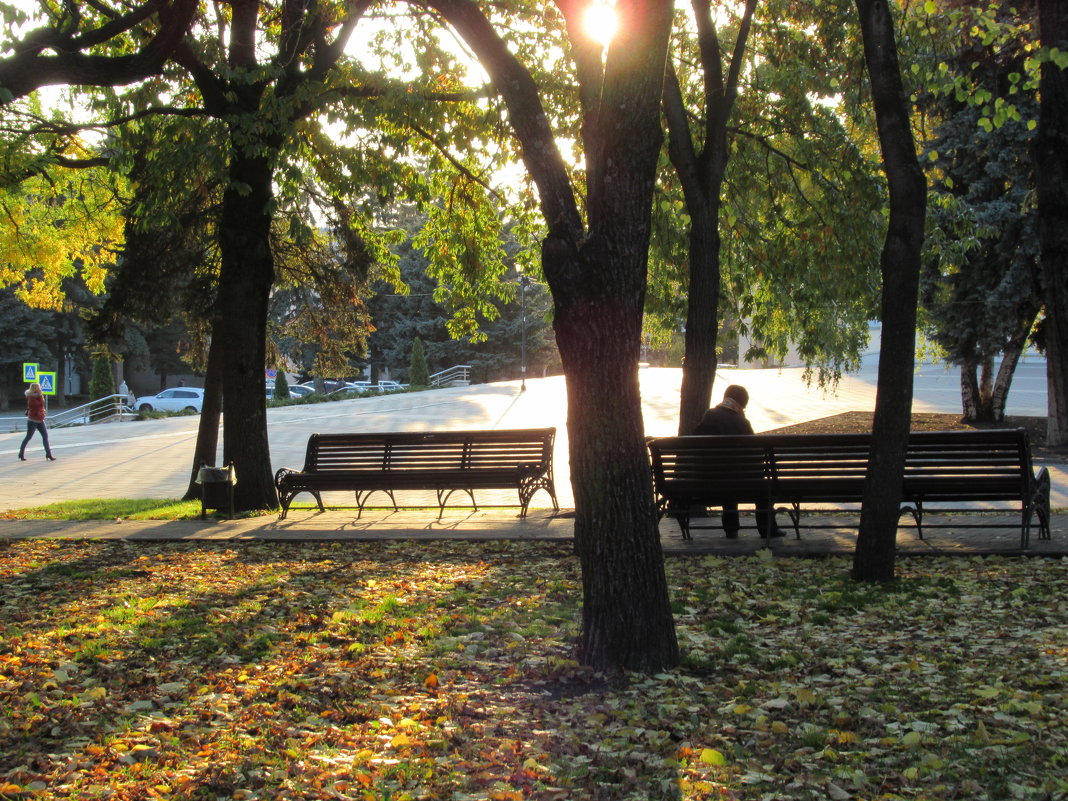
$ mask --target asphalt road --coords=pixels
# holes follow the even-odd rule
[[[0,432],[0,510],[33,506],[64,500],[94,497],[178,497],[184,492],[191,464],[199,418],[195,416],[58,429],[50,433],[57,462],[46,462],[37,437],[28,445],[26,463],[16,459],[23,432]],[[527,392],[520,392],[518,381],[273,409],[267,414],[273,467],[301,467],[308,436],[315,432],[504,428],[557,426],[558,434],[554,463],[559,501],[564,508],[574,506],[567,469],[566,392],[563,376],[527,380]],[[874,409],[876,365],[867,362],[858,375],[846,376],[833,392],[805,385],[802,369],[720,369],[714,394],[717,402],[728,383],[743,383],[751,393],[749,416],[757,432],[848,411],[861,411]],[[669,435],[676,433],[680,369],[651,368],[640,371],[646,434]],[[935,365],[923,365],[916,375],[914,410],[955,413],[960,410],[958,373]],[[1045,415],[1044,362],[1021,364],[1010,395],[1009,415]],[[533,505],[545,504],[545,493],[538,494]]]

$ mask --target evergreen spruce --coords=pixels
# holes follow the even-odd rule
[[[113,402],[102,400],[117,393],[109,355],[103,352],[98,352],[92,356],[92,368],[89,386],[90,399],[93,403],[90,408],[90,419],[96,420],[109,415],[114,408]]]
[[[90,400],[98,400],[115,394],[116,390],[111,365],[111,361],[107,354],[97,352],[92,359],[92,371],[89,386]]]
[[[420,338],[416,337],[413,342],[409,370],[409,384],[413,387],[425,387],[430,385],[430,380],[423,345]]]
[[[274,399],[284,400],[289,398],[289,386],[284,371],[279,369],[276,375],[274,385]]]

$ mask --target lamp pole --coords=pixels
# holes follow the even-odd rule
[[[530,282],[529,276],[521,274],[518,281],[520,287],[521,303],[522,330],[521,337],[521,393],[526,391],[525,381],[526,371],[526,337],[527,321],[525,307],[525,299],[526,289]]]

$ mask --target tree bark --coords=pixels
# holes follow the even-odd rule
[[[269,237],[273,171],[268,157],[246,155],[242,146],[235,142],[231,147],[229,182],[224,194],[219,226],[221,265],[218,296],[213,324],[213,345],[218,337],[224,350],[222,383],[223,389],[224,435],[223,464],[233,463],[236,471],[235,507],[242,510],[277,509],[277,496],[273,481],[266,420],[266,399],[263,389],[266,360],[266,325],[268,301],[274,278],[274,268]]]
[[[718,184],[716,190],[717,197],[710,203],[686,203],[691,219],[689,238],[689,283],[687,301],[687,318],[685,336],[685,355],[680,393],[679,435],[691,434],[710,405],[712,391],[718,366],[717,346],[719,318],[718,307],[721,283]]]
[[[611,259],[587,246],[580,258],[582,271],[591,277],[601,273],[606,280],[584,282],[582,287],[559,291],[554,323],[567,383],[570,468],[575,500],[575,540],[583,577],[583,624],[579,652],[582,663],[599,668],[655,671],[677,663],[679,656],[671,616],[658,531],[644,442],[637,369],[642,313],[641,301],[622,289]]]
[[[963,414],[963,419],[969,421],[978,421],[982,412],[982,401],[977,374],[978,370],[978,360],[974,352],[969,353],[960,366],[960,372]]]
[[[543,269],[554,299],[554,323],[567,383],[570,462],[575,498],[575,538],[583,575],[583,628],[579,656],[585,664],[604,670],[656,671],[676,664],[679,657],[653,504],[637,377],[655,167],[661,145],[659,118],[671,9],[667,0],[637,0],[620,6],[627,41],[610,48],[602,77],[581,71],[582,96],[591,102],[582,128],[587,164],[586,205],[588,227],[584,223],[535,82],[472,0],[432,0],[435,6],[473,49],[507,105],[512,128],[521,145],[524,164],[538,187],[542,212],[549,230],[542,247]],[[559,0],[572,31],[579,5]]]
[[[888,188],[890,212],[886,239],[881,256],[883,326],[871,450],[853,570],[856,580],[889,581],[894,577],[895,554],[905,455],[911,420],[915,350],[917,296],[926,203],[926,183],[918,161],[910,127],[909,108],[900,73],[892,19],[887,0],[856,0]]]
[[[1048,409],[1047,444],[1054,447],[1068,444],[1068,268],[1068,122],[1068,72],[1050,61],[1041,66],[1039,121],[1034,153],[1041,253],[1040,262],[1045,294],[1045,325]],[[1040,44],[1068,52],[1068,5],[1061,0],[1038,0]]]
[[[201,487],[196,481],[200,465],[216,466],[219,427],[221,420],[223,393],[222,388],[225,350],[223,346],[224,338],[221,331],[217,334],[213,331],[211,342],[209,346],[205,379],[205,390],[189,484],[182,500],[195,500],[201,498]]]

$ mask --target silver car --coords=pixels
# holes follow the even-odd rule
[[[193,387],[177,387],[164,390],[155,395],[141,397],[136,400],[136,408],[140,411],[191,411],[201,413],[204,397],[204,389]]]

